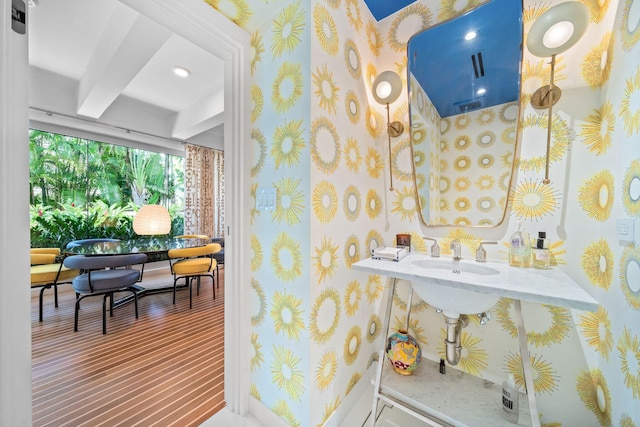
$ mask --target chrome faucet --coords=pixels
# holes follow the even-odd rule
[[[455,260],[459,260],[462,258],[461,255],[461,244],[460,240],[456,239],[452,241],[451,240],[450,248],[453,252],[453,259]]]

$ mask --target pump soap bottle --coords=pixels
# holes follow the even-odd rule
[[[518,221],[516,232],[512,236],[510,240],[509,257],[509,264],[516,267],[527,268],[531,266],[531,247],[528,233],[522,231],[522,222]]]
[[[517,423],[519,414],[519,391],[515,383],[513,374],[509,374],[508,378],[509,379],[503,382],[502,393],[502,413],[505,419],[510,422]]]

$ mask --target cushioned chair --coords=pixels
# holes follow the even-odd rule
[[[211,277],[213,286],[213,297],[215,300],[215,281],[213,273],[217,265],[216,261],[211,255],[221,250],[221,245],[216,243],[210,243],[206,245],[192,248],[173,249],[168,251],[168,255],[170,263],[171,271],[174,277],[173,304],[175,304],[177,283],[180,279],[185,278],[185,284],[189,286],[189,307],[192,308],[192,281],[196,278],[198,293],[200,286],[200,278],[206,276]]]
[[[217,263],[216,268],[216,275],[217,285],[215,285],[219,288],[220,281],[219,280],[219,270],[220,266],[224,266],[224,254],[225,256],[224,250],[225,252],[224,245],[224,238],[212,238],[211,241],[213,243],[219,243],[221,246],[221,250],[212,255],[216,260]]]
[[[30,260],[31,266],[31,270],[30,275],[32,288],[41,287],[39,298],[39,321],[43,322],[43,295],[45,290],[53,287],[54,291],[54,295],[55,307],[58,308],[58,295],[57,284],[70,283],[73,278],[79,274],[79,270],[66,268],[58,259],[60,255],[60,248],[31,248]]]
[[[64,261],[65,267],[80,269],[83,273],[75,277],[72,283],[76,293],[74,331],[78,331],[78,314],[81,300],[89,296],[104,295],[102,318],[103,334],[106,334],[106,301],[110,299],[110,315],[113,316],[113,296],[115,292],[128,291],[133,293],[135,308],[135,315],[138,319],[137,291],[131,286],[141,280],[144,267],[140,270],[130,268],[131,265],[144,264],[147,260],[147,254],[128,254],[126,255],[92,256],[77,255],[68,257]]]

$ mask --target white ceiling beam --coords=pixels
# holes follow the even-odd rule
[[[78,103],[77,114],[84,116],[98,119],[121,93],[164,43],[169,39],[172,32],[125,6],[120,5],[114,12],[80,82],[78,94]]]
[[[202,99],[176,114],[172,133],[170,137],[182,140],[186,140],[194,136],[224,123],[224,95],[221,91],[217,96],[213,94]]]

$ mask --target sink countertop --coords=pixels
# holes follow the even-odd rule
[[[413,281],[428,279],[433,283],[447,287],[451,287],[483,293],[496,293],[504,297],[537,303],[589,311],[596,311],[598,307],[598,302],[557,266],[547,270],[512,267],[505,263],[493,262],[479,263],[473,260],[458,261],[463,264],[483,266],[494,268],[500,272],[495,275],[455,274],[445,269],[429,269],[413,265],[413,261],[420,260],[430,260],[440,262],[450,262],[453,268],[455,261],[448,257],[433,258],[424,254],[412,253],[400,261],[365,259],[351,265],[354,270],[361,271]]]

